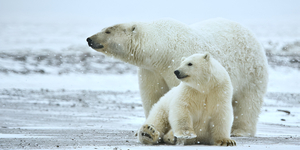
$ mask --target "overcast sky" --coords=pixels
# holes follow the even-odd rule
[[[291,18],[300,18],[300,0],[204,0],[124,0],[45,0],[0,0],[0,20],[12,20],[16,21],[20,20],[51,21],[58,20],[63,22],[74,21],[82,22],[83,21],[99,23],[109,23],[109,24],[126,22],[131,21],[140,21],[153,20],[163,18],[173,18],[189,24],[205,19],[217,17],[222,17],[236,21],[261,20]]]

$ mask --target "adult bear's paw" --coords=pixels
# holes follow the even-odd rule
[[[241,129],[232,129],[231,136],[232,137],[250,137],[251,135],[252,134],[248,133]]]
[[[225,139],[217,140],[215,143],[215,145],[220,146],[236,146],[236,144],[235,140],[234,140],[227,138],[223,138]]]

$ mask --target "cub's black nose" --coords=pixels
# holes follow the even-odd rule
[[[179,76],[180,72],[181,71],[175,70],[174,73],[176,76]]]

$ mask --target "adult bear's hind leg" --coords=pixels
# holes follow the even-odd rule
[[[256,90],[254,91],[250,91],[246,90],[248,91],[238,93],[237,95],[234,95],[232,105],[233,103],[234,116],[234,120],[233,125],[231,131],[231,136],[244,137],[251,136],[255,136],[256,132],[256,127],[261,108],[262,107],[264,94],[263,93]]]

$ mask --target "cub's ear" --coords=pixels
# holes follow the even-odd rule
[[[181,61],[183,61],[187,58],[185,57],[183,57],[182,56]]]
[[[132,32],[136,32],[137,30],[137,25],[133,25],[131,29]]]
[[[206,52],[203,58],[207,60],[207,62],[210,58],[210,53]]]

